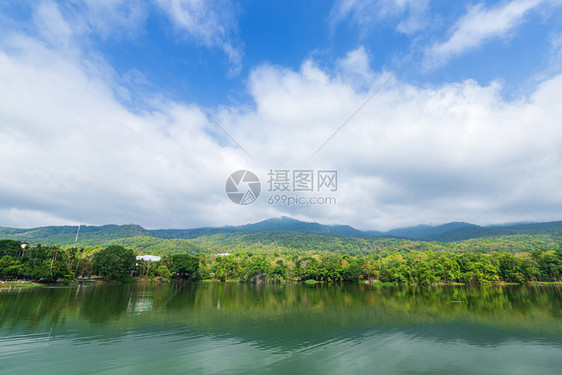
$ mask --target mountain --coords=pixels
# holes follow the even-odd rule
[[[37,243],[46,244],[69,245],[74,244],[79,226],[49,226],[27,229],[8,228],[0,227],[0,238],[22,240],[35,244]],[[80,226],[79,238],[82,245],[96,245],[109,239],[142,236],[148,235],[148,231],[139,225],[131,224],[126,225]]]
[[[348,225],[324,225],[313,222],[304,222],[287,217],[283,217],[275,219],[269,219],[253,224],[248,224],[238,227],[238,232],[255,233],[264,232],[293,231],[310,233],[329,234],[351,237],[361,237],[365,236],[362,232]]]
[[[410,227],[393,229],[386,232],[370,231],[361,231],[348,225],[325,225],[314,222],[305,222],[286,217],[281,217],[239,226],[207,227],[188,229],[166,229],[148,230],[138,225],[131,224],[125,225],[80,226],[79,242],[81,246],[89,245],[96,246],[129,238],[138,238],[142,237],[144,242],[159,240],[187,240],[218,235],[268,233],[273,232],[304,233],[354,238],[369,238],[384,237],[420,241],[455,242],[471,239],[523,234],[549,234],[562,241],[562,221],[545,223],[517,224],[485,227],[463,222],[453,222],[437,226],[421,225]],[[53,244],[67,246],[73,244],[76,237],[78,226],[49,226],[29,229],[21,229],[0,227],[0,238],[22,240],[32,243]]]
[[[229,233],[251,233],[274,232],[299,232],[323,234],[330,234],[351,237],[365,237],[364,233],[348,225],[324,225],[313,222],[305,222],[287,217],[269,219],[255,223],[238,226],[228,226],[216,228],[208,227],[189,229],[166,229],[152,230],[148,231],[151,236],[168,239],[177,238],[189,239],[209,235]]]
[[[421,225],[410,227],[393,229],[379,234],[373,234],[376,236],[382,235],[406,239],[424,241],[429,242],[433,241],[440,242],[455,242],[478,238],[486,238],[522,234],[553,234],[562,237],[562,221],[554,221],[556,222],[506,224],[490,226],[480,226],[473,224],[462,222],[453,222],[437,226]]]
[[[562,238],[562,221],[556,221],[554,222],[524,224],[520,224],[493,226],[482,227],[477,225],[471,226],[461,227],[437,234],[428,235],[423,238],[424,241],[453,242],[458,241],[462,241],[475,238],[482,238],[504,236],[508,235],[529,234],[550,234]]]
[[[81,245],[96,245],[118,239],[143,236],[164,239],[192,239],[204,236],[210,236],[218,234],[239,233],[286,232],[298,232],[320,234],[327,234],[348,237],[365,237],[364,233],[348,225],[324,225],[312,222],[305,222],[286,217],[282,217],[239,226],[228,226],[215,228],[207,227],[188,229],[164,229],[148,230],[138,225],[131,224],[125,225],[80,226],[79,241]],[[28,229],[24,229],[0,227],[0,238],[22,240],[32,243],[67,245],[73,245],[79,226],[48,226]]]
[[[478,226],[473,224],[462,222],[453,222],[437,226],[421,225],[410,227],[393,229],[384,233],[387,235],[403,238],[418,240],[426,240],[426,239],[441,235],[448,232],[460,229],[471,228],[481,228]]]

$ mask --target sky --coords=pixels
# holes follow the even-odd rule
[[[243,224],[281,216],[330,224],[348,224],[362,230],[385,230],[404,226],[462,221],[483,225],[562,220],[562,0],[449,1],[425,0],[322,0],[300,1],[159,0],[9,1],[0,2],[0,226],[23,228],[52,225],[139,224],[146,228],[186,228]]]

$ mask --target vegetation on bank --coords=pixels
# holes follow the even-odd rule
[[[383,248],[378,251],[364,252],[348,252],[338,249],[327,251],[314,247],[289,250],[276,248],[256,249],[247,245],[244,251],[236,246],[228,249],[233,253],[172,254],[157,262],[149,262],[136,259],[134,251],[119,245],[114,245],[93,251],[55,246],[23,246],[17,241],[0,239],[0,280],[15,280],[19,279],[49,282],[68,281],[87,276],[96,275],[108,280],[122,280],[135,276],[144,278],[235,281],[254,283],[281,283],[287,281],[350,282],[371,282],[425,285],[444,283],[488,284],[499,281],[508,283],[559,282],[562,278],[562,250],[534,249],[530,251],[508,252],[474,252],[473,248],[467,247],[462,251],[441,250],[436,252],[429,243],[425,250]]]
[[[40,286],[43,284],[32,282],[28,282],[20,281],[16,282],[10,281],[0,281],[0,289],[3,288],[9,288],[16,287],[20,288],[23,287],[25,288],[30,287]]]

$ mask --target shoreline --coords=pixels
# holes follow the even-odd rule
[[[64,286],[80,284],[150,284],[172,283],[176,280],[153,280],[142,278],[134,278],[131,280],[122,281],[114,280],[107,280],[95,279],[89,280],[71,281],[63,283],[40,283],[32,281],[14,281],[0,282],[0,289],[13,288],[26,288],[46,286]],[[392,283],[373,281],[375,282],[343,283],[346,284],[369,285],[379,287],[398,287],[402,286],[433,287],[468,286],[481,287],[484,285],[471,285],[463,283],[436,283],[428,285],[421,285],[413,284],[403,285]],[[545,282],[534,281],[523,284],[502,282],[495,282],[485,286],[497,287],[510,286],[539,286],[558,285],[562,286],[562,281],[554,282]],[[259,283],[262,284],[280,285],[289,284],[316,285],[321,285],[340,284],[338,283],[329,283],[318,281],[304,280],[306,281],[293,281],[281,283]],[[236,280],[221,281],[214,279],[198,280],[194,283],[242,283]]]

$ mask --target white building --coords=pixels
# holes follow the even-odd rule
[[[161,260],[161,258],[160,256],[148,255],[139,255],[141,256],[136,256],[136,261],[141,260],[145,261],[156,262]]]

